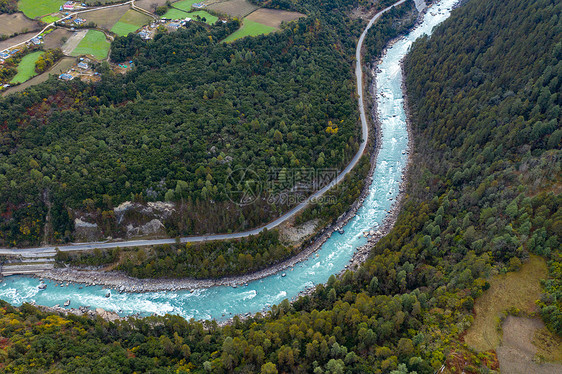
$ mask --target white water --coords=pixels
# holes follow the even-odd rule
[[[258,312],[278,303],[287,298],[292,299],[300,292],[317,284],[326,282],[330,275],[341,271],[350,260],[356,248],[366,243],[363,232],[377,227],[382,223],[396,198],[407,159],[408,136],[401,89],[402,79],[400,63],[414,40],[424,34],[430,34],[433,28],[449,16],[449,10],[459,0],[443,0],[429,9],[422,24],[405,37],[389,48],[380,65],[376,80],[378,109],[381,126],[381,145],[370,191],[357,215],[344,227],[344,234],[334,233],[316,254],[292,268],[236,288],[224,286],[196,290],[192,294],[188,291],[167,292],[129,293],[119,294],[113,290],[110,298],[104,297],[107,291],[104,287],[72,284],[67,287],[55,287],[55,282],[47,281],[47,290],[38,290],[39,279],[20,276],[6,278],[0,285],[0,298],[16,305],[31,301],[47,306],[62,305],[69,298],[72,302],[69,307],[88,306],[117,312],[123,315],[138,313],[143,315],[172,313],[186,318],[205,319],[214,318],[218,320],[229,318],[233,315]]]

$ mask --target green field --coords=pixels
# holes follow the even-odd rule
[[[188,13],[188,17],[189,17],[195,20],[198,14],[201,18],[205,18],[206,20],[205,22],[208,24],[214,24],[218,19],[219,18],[213,15],[212,15],[205,11],[196,11]]]
[[[193,4],[198,3],[204,1],[202,0],[184,0],[172,4],[173,7],[186,11],[190,11],[192,7]]]
[[[87,55],[91,55],[98,59],[104,59],[107,57],[110,46],[110,43],[106,39],[105,34],[99,31],[93,30],[89,30],[85,37],[78,45],[71,54],[72,56]]]
[[[198,16],[205,19],[206,24],[214,24],[219,18],[213,15],[212,15],[205,11],[201,11],[187,12],[176,9],[171,8],[162,18],[177,19],[184,19],[187,17],[194,19],[192,20],[197,20],[196,17]]]
[[[23,83],[31,78],[36,75],[35,68],[35,63],[44,52],[40,51],[36,51],[27,55],[23,57],[17,68],[18,73],[11,81],[10,83]]]
[[[223,40],[225,42],[231,42],[238,39],[248,36],[254,36],[266,34],[277,30],[275,28],[268,26],[255,22],[244,19],[242,27],[233,33]]]
[[[33,19],[37,17],[43,16],[52,13],[56,12],[60,9],[58,8],[66,2],[63,0],[19,0],[18,5],[19,9],[28,17]]]
[[[133,10],[128,10],[119,20],[110,30],[120,36],[125,36],[137,30],[141,27],[147,24],[151,21],[151,18],[145,15]]]
[[[59,17],[53,16],[47,15],[49,16],[42,17],[41,20],[43,22],[49,24],[59,20]]]
[[[185,19],[186,17],[190,17],[190,16],[187,12],[180,10],[172,8],[170,8],[162,17],[162,18],[173,19]]]

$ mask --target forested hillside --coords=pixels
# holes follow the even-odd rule
[[[219,42],[239,26],[238,22],[220,23],[209,29],[194,22],[172,34],[161,34],[148,43],[133,35],[117,39],[112,45],[111,56],[116,61],[133,60],[135,69],[125,76],[104,73],[101,85],[52,81],[0,100],[0,220],[0,245],[27,245],[42,241],[63,242],[72,239],[73,217],[83,215],[103,228],[103,236],[118,236],[122,234],[115,223],[114,207],[126,200],[142,202],[169,200],[179,204],[174,217],[166,223],[169,235],[235,231],[257,226],[287,209],[285,204],[267,204],[269,170],[283,170],[297,179],[311,168],[341,169],[353,156],[360,140],[352,67],[355,35],[359,33],[360,23],[337,12],[320,17],[306,17],[284,30],[266,37],[248,38],[232,43]],[[241,208],[229,200],[228,190],[239,187],[229,185],[227,177],[233,170],[250,168],[265,185],[265,191],[255,204]],[[320,9],[311,3],[310,9]]]
[[[0,13],[12,13],[17,12],[18,9],[17,4],[17,0],[0,0]]]
[[[274,307],[267,315],[219,328],[214,322],[197,323],[170,316],[114,323],[44,314],[27,305],[16,310],[4,304],[0,321],[2,340],[0,362],[5,372],[38,372],[44,368],[77,372],[85,366],[100,371],[122,372],[145,371],[161,372],[362,373],[433,373],[444,364],[471,373],[490,372],[497,364],[494,352],[474,353],[460,342],[462,334],[471,323],[474,300],[488,287],[486,278],[495,273],[515,270],[531,251],[548,258],[552,279],[547,280],[541,306],[545,323],[560,334],[561,231],[562,225],[560,166],[560,85],[562,81],[562,4],[554,0],[468,0],[430,37],[416,43],[405,63],[415,149],[405,204],[394,229],[375,246],[368,261],[355,272],[347,271],[342,278],[331,277],[326,285],[319,285],[314,295]]]

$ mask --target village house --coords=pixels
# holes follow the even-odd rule
[[[64,4],[63,5],[61,10],[74,10],[76,3],[72,1],[68,1]]]

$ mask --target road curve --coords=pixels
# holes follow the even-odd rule
[[[344,170],[326,186],[313,194],[289,211],[275,220],[263,226],[251,230],[228,234],[213,234],[198,236],[192,236],[179,238],[180,243],[195,243],[209,241],[237,239],[259,234],[266,229],[270,230],[289,220],[306,207],[310,202],[319,198],[331,188],[339,184],[350,171],[355,167],[365,150],[369,134],[369,127],[365,110],[364,101],[362,59],[362,49],[365,37],[372,26],[383,14],[396,6],[407,1],[401,0],[380,11],[372,17],[359,39],[356,50],[356,61],[355,72],[357,84],[358,103],[362,128],[362,140],[358,152]],[[56,249],[63,251],[85,251],[95,249],[107,249],[169,244],[177,243],[178,239],[151,239],[149,240],[138,240],[107,242],[97,242],[79,243],[60,246],[49,246],[30,248],[0,248],[0,255],[25,255],[42,253],[53,254]]]

